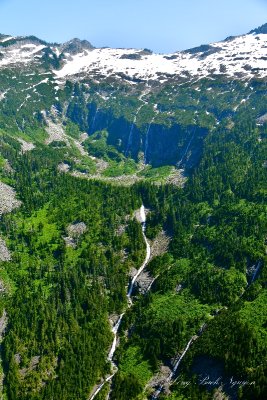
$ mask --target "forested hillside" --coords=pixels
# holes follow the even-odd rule
[[[12,261],[1,261],[2,300],[0,309],[5,310],[7,327],[2,335],[3,392],[7,399],[86,399],[96,382],[108,373],[110,366],[106,358],[112,339],[107,316],[119,315],[126,306],[126,288],[130,269],[141,264],[144,258],[144,246],[140,225],[132,218],[133,212],[143,203],[149,209],[147,235],[152,241],[162,229],[172,238],[167,253],[154,257],[148,266],[151,276],[157,277],[148,293],[138,295],[133,308],[126,313],[120,331],[121,340],[115,356],[119,369],[112,383],[111,399],[144,398],[153,392],[153,375],[162,369],[161,365],[171,366],[171,360],[183,350],[191,337],[197,335],[202,325],[206,324],[202,334],[191,346],[178,371],[188,376],[184,380],[192,380],[195,372],[199,374],[199,357],[207,357],[222,365],[225,380],[233,375],[236,380],[255,381],[255,385],[243,388],[239,395],[243,399],[265,399],[266,387],[264,366],[266,362],[266,264],[266,139],[259,141],[259,135],[265,138],[266,128],[257,126],[246,117],[236,120],[233,129],[221,128],[206,139],[202,160],[188,180],[184,189],[166,185],[156,186],[147,182],[128,187],[80,179],[58,171],[57,166],[61,153],[42,147],[20,155],[9,136],[1,136],[1,153],[13,170],[2,167],[2,180],[15,188],[22,205],[11,213],[1,215],[1,234],[12,254]],[[174,384],[172,398],[198,398],[204,389],[194,385],[185,388]],[[202,393],[203,399],[213,395]]]
[[[152,400],[159,399],[182,400],[265,400],[267,396],[267,271],[266,262],[267,226],[267,121],[265,68],[254,67],[256,50],[263,51],[267,34],[254,32],[247,35],[168,56],[151,54],[147,49],[142,51],[95,49],[87,42],[73,41],[63,45],[48,44],[34,37],[20,38],[0,37],[0,363],[0,397],[4,400]],[[100,56],[133,62],[135,73],[128,66],[124,73],[115,70],[121,61],[115,64],[113,73],[105,69],[107,60]],[[158,57],[173,66],[174,72],[156,72]],[[89,63],[84,70],[69,70],[76,57]],[[220,53],[229,59],[219,70],[211,69]],[[142,62],[154,61],[151,76],[143,76]],[[204,68],[197,72],[190,69],[192,60]],[[240,61],[244,72],[233,72],[236,61]],[[242,45],[252,42],[245,58]],[[99,65],[89,64],[97,53]],[[181,59],[188,64],[188,70],[180,68]],[[14,63],[14,54],[19,54],[19,64]]]

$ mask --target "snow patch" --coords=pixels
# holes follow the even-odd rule
[[[239,78],[257,76],[266,76],[267,66],[266,50],[267,40],[267,35],[257,35],[258,41],[254,35],[246,35],[237,37],[230,41],[219,42],[212,45],[215,49],[219,49],[219,51],[210,53],[201,52],[195,53],[189,52],[180,52],[172,54],[144,54],[138,50],[132,49],[112,49],[108,48],[100,49],[94,49],[90,51],[84,51],[73,56],[68,55],[66,62],[62,69],[53,71],[58,79],[66,79],[66,77],[81,74],[97,76],[97,75],[116,76],[124,75],[132,79],[137,78],[147,80],[156,80],[163,82],[171,76],[182,76],[189,79],[197,76],[202,77],[206,77],[214,73],[219,75],[225,74]],[[195,90],[199,91],[201,89],[197,88]]]

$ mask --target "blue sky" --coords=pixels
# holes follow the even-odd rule
[[[64,42],[74,37],[90,40],[95,46],[149,48],[156,52],[172,52],[223,39],[228,36],[245,33],[255,27],[267,22],[267,0],[73,0],[0,0],[0,32],[15,35],[21,35],[32,34],[48,41]]]

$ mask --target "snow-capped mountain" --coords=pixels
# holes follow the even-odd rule
[[[171,54],[154,54],[150,51],[133,49],[94,48],[89,42],[75,39],[62,45],[48,44],[34,37],[16,38],[9,36],[1,36],[0,41],[0,68],[14,65],[34,63],[38,65],[46,58],[50,59],[52,72],[60,81],[85,76],[95,77],[97,79],[102,77],[124,78],[133,82],[137,80],[164,82],[171,78],[178,78],[187,80],[215,75],[224,75],[239,79],[262,78],[267,76],[267,35],[266,25],[262,26],[245,35],[234,37],[230,37],[223,41]]]
[[[89,41],[74,39],[64,44],[48,43],[33,36],[25,37],[0,36],[0,127],[24,140],[27,131],[35,145],[38,140],[47,145],[53,143],[70,146],[73,141],[70,136],[74,135],[80,152],[87,153],[89,147],[93,157],[123,159],[129,157],[155,166],[164,165],[193,166],[199,158],[204,138],[213,130],[232,127],[240,114],[245,113],[260,125],[266,120],[267,34],[267,24],[247,34],[235,37],[229,37],[223,41],[171,54],[154,54],[150,50],[95,48]],[[77,141],[84,134],[90,137],[86,143]]]
[[[94,49],[79,53],[69,59],[59,71],[54,72],[59,79],[78,74],[87,74],[98,72],[106,76],[113,76],[119,74],[123,74],[128,77],[146,80],[154,80],[165,81],[170,76],[174,77],[177,76],[185,78],[206,77],[213,74],[224,74],[238,78],[265,77],[267,74],[267,35],[254,33],[237,37],[220,42],[211,45],[201,46],[197,48],[172,54],[148,54],[140,50],[128,49]]]

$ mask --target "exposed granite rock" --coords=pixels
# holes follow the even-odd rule
[[[34,356],[30,361],[28,368],[23,368],[19,370],[21,377],[25,377],[27,373],[28,373],[36,369],[40,361],[40,356]]]
[[[4,334],[7,327],[8,320],[6,311],[4,310],[2,315],[0,319],[0,342],[2,341],[3,337]]]
[[[84,51],[85,50],[91,50],[95,48],[93,46],[89,41],[85,40],[81,40],[77,38],[75,38],[61,45],[60,50],[65,53],[69,53],[70,54],[75,55]]]
[[[227,400],[230,398],[224,393],[223,392],[221,388],[218,389],[216,389],[214,394],[213,396],[213,400]]]
[[[64,239],[66,246],[76,248],[77,246],[77,241],[81,235],[85,233],[87,229],[87,227],[85,223],[83,222],[76,222],[78,223],[70,224],[67,228],[68,237],[64,237]]]
[[[265,113],[265,114],[256,119],[257,124],[262,125],[266,122],[267,122],[267,113]]]
[[[18,138],[19,143],[20,141],[21,147],[21,153],[24,153],[32,150],[36,147],[35,146],[33,143],[29,142],[28,142],[20,138]]]
[[[70,237],[78,237],[82,235],[82,234],[86,232],[87,228],[86,224],[83,222],[77,222],[79,223],[72,224],[67,227],[67,231]]]
[[[155,238],[152,243],[151,250],[151,257],[155,257],[165,253],[168,251],[168,247],[171,240],[171,238],[163,231],[162,231],[158,233],[158,234]]]
[[[46,144],[52,144],[58,142],[63,142],[68,146],[69,146],[69,142],[67,138],[64,130],[61,124],[61,123],[58,122],[56,123],[51,120],[48,119],[46,120],[47,124],[46,130],[49,136],[50,137],[46,140]]]
[[[16,199],[16,195],[14,189],[8,185],[3,183],[4,182],[0,182],[0,216],[5,213],[9,213],[10,212],[14,209],[19,207],[22,203],[20,201]]]
[[[63,238],[67,247],[77,248],[75,247],[77,247],[76,244],[75,240],[72,238],[68,236],[69,237],[65,237]]]
[[[11,259],[11,255],[8,249],[4,240],[0,237],[0,261],[10,261]],[[1,292],[1,288],[0,290]]]
[[[70,167],[70,165],[66,163],[60,163],[57,168],[59,172],[65,173],[69,171]]]

